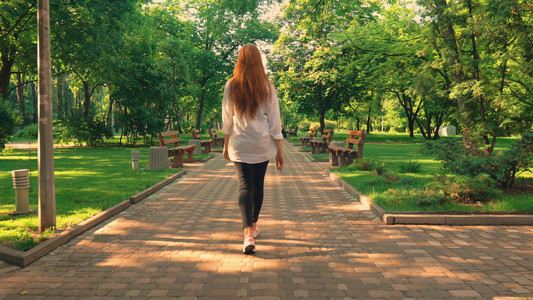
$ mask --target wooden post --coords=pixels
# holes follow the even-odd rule
[[[50,40],[50,21],[49,0],[38,0],[38,10],[37,14],[38,22],[38,89],[39,93],[38,102],[38,121],[39,125],[38,130],[39,141],[38,154],[39,201],[39,229],[41,232],[49,228],[56,226],[56,210],[53,147],[52,90]]]

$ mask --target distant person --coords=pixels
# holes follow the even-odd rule
[[[244,238],[243,253],[248,254],[254,253],[255,247],[255,239],[259,233],[259,228],[257,224],[264,197],[264,180],[269,160],[275,156],[277,169],[280,173],[284,165],[280,113],[279,104],[276,89],[267,77],[258,48],[252,44],[247,44],[241,48],[234,70],[233,76],[225,85],[222,107],[223,132],[225,140],[223,154],[224,158],[235,163],[239,186],[239,203],[244,231]]]

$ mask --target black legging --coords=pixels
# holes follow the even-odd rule
[[[264,179],[269,161],[264,161],[266,162],[255,164],[251,164],[239,162],[234,162],[237,173],[239,185],[239,203],[242,219],[243,227],[252,227],[252,223],[257,222],[263,202],[264,192]]]

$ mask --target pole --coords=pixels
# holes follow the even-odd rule
[[[39,140],[38,155],[39,200],[39,229],[41,232],[56,225],[55,181],[54,176],[53,143],[52,94],[52,87],[50,41],[50,21],[49,0],[38,0],[38,10],[37,14],[38,22],[38,85],[39,94],[38,101],[39,102],[38,115],[39,124],[38,131]]]

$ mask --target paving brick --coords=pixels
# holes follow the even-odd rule
[[[533,228],[526,226],[385,225],[338,184],[323,174],[329,163],[313,163],[284,143],[287,165],[281,174],[276,172],[274,164],[270,163],[265,183],[265,200],[260,220],[261,234],[257,240],[257,254],[246,256],[242,254],[242,229],[237,201],[238,193],[234,167],[217,153],[208,163],[186,164],[187,175],[121,213],[80,235],[52,253],[43,257],[26,268],[13,268],[0,274],[0,299],[124,299],[292,299],[356,299],[360,298],[419,299],[451,299],[512,297],[518,295],[533,298],[533,254],[528,249],[533,248]]]

